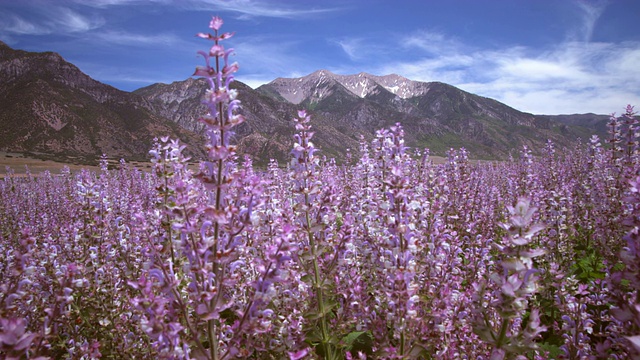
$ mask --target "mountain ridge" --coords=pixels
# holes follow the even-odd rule
[[[570,146],[577,137],[589,137],[594,131],[576,125],[576,117],[539,116],[521,112],[495,100],[469,93],[445,83],[413,81],[395,74],[379,76],[366,73],[338,75],[325,70],[319,70],[300,78],[280,78],[254,89],[238,81],[232,83],[242,103],[242,112],[247,121],[236,128],[235,141],[241,154],[251,154],[258,164],[265,164],[272,158],[286,163],[292,144],[293,127],[291,120],[300,109],[306,109],[311,115],[315,131],[314,142],[324,155],[343,161],[348,148],[355,153],[359,149],[361,136],[366,142],[373,139],[377,130],[400,123],[405,127],[407,146],[418,148],[429,148],[433,154],[443,155],[451,148],[466,147],[472,157],[488,159],[504,159],[524,145],[540,150],[549,138],[561,147]],[[122,91],[93,79],[54,52],[35,53],[13,49],[1,42],[0,49],[0,103],[0,150],[41,152],[70,156],[85,156],[96,157],[103,154],[113,157],[146,158],[154,137],[167,136],[181,139],[195,155],[202,155],[202,126],[197,119],[207,111],[201,100],[208,87],[205,80],[190,78],[168,84],[157,83],[129,92]]]
[[[336,75],[324,69],[299,78],[279,78],[256,89],[266,95],[285,100],[323,116],[331,118],[334,123],[350,123],[352,130],[366,131],[363,125],[369,125],[376,128],[393,125],[384,117],[397,119],[407,127],[408,144],[419,147],[428,147],[443,156],[449,147],[467,147],[473,156],[492,159],[504,159],[515,149],[527,144],[531,148],[542,148],[547,139],[557,142],[559,146],[569,146],[573,139],[589,135],[592,131],[586,128],[559,122],[556,118],[535,115],[519,111],[495,100],[470,93],[441,82],[422,82],[410,80],[397,75],[378,76],[365,73],[350,75]]]
[[[278,88],[280,84],[284,84],[288,91],[279,91],[281,96],[288,101],[295,104],[299,104],[305,95],[304,90],[300,91],[302,87],[308,87],[310,83],[316,83],[316,87],[327,80],[332,80],[339,83],[355,95],[363,98],[370,94],[377,85],[398,96],[404,99],[425,93],[429,89],[423,85],[428,83],[413,81],[396,74],[392,74],[379,76],[363,72],[353,75],[339,75],[323,69],[299,78],[278,78],[267,84],[268,86]],[[295,80],[294,84],[289,80]],[[323,94],[315,94],[320,97]]]
[[[5,44],[0,47],[0,103],[0,149],[5,151],[46,153],[52,155],[66,157],[95,158],[105,154],[111,157],[123,157],[133,159],[145,159],[154,139],[165,134],[190,142],[195,139],[195,135],[156,115],[147,99],[125,92],[95,80],[54,52],[31,52],[15,50]]]

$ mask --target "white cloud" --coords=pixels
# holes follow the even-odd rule
[[[640,43],[608,44],[592,44],[579,42],[566,44],[546,53],[534,56],[522,55],[518,57],[502,56],[495,52],[486,55],[491,69],[491,78],[479,82],[471,71],[466,75],[467,82],[453,83],[468,91],[491,97],[524,111],[547,114],[593,112],[603,114],[607,114],[628,103],[640,103],[640,71],[633,64],[640,60]]]
[[[63,31],[72,32],[83,32],[95,29],[101,27],[105,23],[104,19],[97,17],[90,18],[82,15],[68,8],[59,8],[58,10],[54,10],[52,23],[56,29],[63,29]]]
[[[458,40],[438,32],[428,31],[420,31],[404,37],[403,41],[401,42],[401,46],[406,49],[418,49],[428,54],[439,55],[437,56],[459,53],[463,51],[466,46]]]
[[[149,35],[132,33],[117,31],[109,31],[103,32],[94,35],[94,37],[108,43],[120,45],[143,46],[174,45],[186,42],[182,38],[170,33]]]
[[[313,36],[301,34],[283,35],[276,40],[268,35],[231,39],[239,54],[233,58],[241,65],[237,79],[253,87],[269,82],[278,76],[293,77],[303,76],[321,68],[342,74],[354,74],[363,71],[379,75],[394,73],[419,81],[442,81],[480,95],[490,97],[524,111],[549,114],[583,112],[609,113],[620,109],[628,103],[640,105],[640,42],[607,43],[589,42],[607,4],[603,2],[572,0],[579,20],[572,29],[567,29],[564,42],[537,48],[520,45],[494,45],[490,48],[481,48],[463,38],[458,38],[442,32],[422,30],[406,34],[372,33],[329,39],[330,44],[341,49],[351,62],[343,58],[333,62],[324,57],[314,57],[303,50]],[[57,5],[31,9],[34,16],[28,18],[8,11],[0,14],[0,34],[7,38],[24,34],[72,34],[80,40],[97,40],[104,45],[139,46],[149,52],[148,46],[164,46],[166,51],[177,57],[187,51],[195,56],[195,49],[206,49],[207,44],[182,38],[170,32],[147,34],[113,30],[90,31],[104,26],[105,20],[97,15],[106,7],[144,5],[146,0],[68,0],[69,8]],[[170,6],[172,10],[206,10],[210,12],[231,12],[243,17],[297,18],[331,13],[341,9],[303,6],[301,2],[244,0],[152,0],[155,6]],[[146,75],[139,76],[119,75],[116,70],[101,79],[120,78],[124,81],[145,82]]]
[[[608,72],[618,74],[621,81],[631,81],[631,83],[637,86],[640,82],[640,47],[633,48],[632,44],[628,44],[631,46],[624,51],[611,54],[614,58],[606,64],[607,70]]]
[[[34,35],[47,34],[51,32],[51,30],[45,27],[33,23],[28,21],[17,15],[10,14],[8,15],[2,16],[2,23],[4,24],[2,27],[2,31],[19,35]]]
[[[424,81],[438,81],[453,84],[464,82],[469,71],[472,70],[472,58],[467,55],[461,54],[435,58],[426,58],[415,61],[403,62],[404,61],[391,62],[384,66],[376,72],[382,74],[389,74],[394,73],[413,80]]]
[[[27,20],[19,15],[8,13],[0,16],[2,25],[0,31],[12,34],[21,35],[40,35],[56,33],[65,34],[83,32],[89,31],[103,26],[105,22],[103,18],[96,16],[92,17],[84,16],[69,8],[50,6],[33,12],[34,18]]]
[[[362,59],[365,54],[362,50],[362,39],[344,39],[336,41],[336,42],[351,60],[354,61]]]
[[[606,3],[577,2],[583,20],[577,28],[567,30],[569,34],[580,34],[579,38],[570,35],[570,40],[543,48],[535,48],[519,45],[484,49],[438,32],[420,31],[401,37],[400,52],[377,67],[376,72],[385,74],[394,73],[419,81],[442,81],[476,94],[493,98],[517,109],[539,114],[582,113],[590,112],[608,114],[621,108],[628,103],[640,105],[640,42],[606,43],[585,41],[591,37],[596,22],[604,10]],[[363,48],[367,44],[357,44]]]
[[[578,8],[582,13],[582,22],[581,26],[570,33],[570,40],[577,41],[591,41],[591,40],[596,23],[604,11],[607,5],[607,1],[605,0],[592,1],[582,0],[574,0]]]
[[[337,40],[328,40],[329,43],[336,44],[340,47],[343,52],[348,56],[351,61],[356,62],[367,63],[370,59],[386,55],[390,51],[387,47],[378,43],[375,39],[360,37],[345,37]]]
[[[301,4],[304,6],[294,7],[273,1],[243,0],[76,0],[73,2],[83,5],[98,8],[103,8],[115,6],[121,6],[144,5],[151,3],[174,6],[178,9],[210,11],[217,12],[232,12],[241,14],[241,18],[262,17],[285,18],[291,18],[328,13],[339,10],[338,8],[309,7],[308,4]]]
[[[285,6],[273,1],[239,0],[206,0],[202,1],[189,1],[184,3],[183,6],[203,10],[226,11],[239,13],[247,17],[263,17],[286,18],[293,18],[303,16],[315,15],[333,12],[339,10],[338,8],[318,8],[310,7],[307,3],[299,7],[295,7]]]
[[[74,0],[75,3],[91,7],[98,8],[104,8],[112,6],[142,5],[152,3],[169,4],[173,1],[169,0]]]
[[[594,89],[575,92],[564,89],[539,89],[524,92],[516,91],[507,91],[502,94],[500,100],[508,105],[523,111],[538,114],[558,114],[595,113],[605,115],[615,112],[619,114],[623,110],[627,103],[638,103],[640,97],[629,99],[628,94],[617,89]]]
[[[588,77],[588,74],[583,73],[579,68],[563,61],[555,61],[547,59],[520,58],[514,59],[496,59],[500,62],[498,71],[500,71],[505,77],[516,78],[526,82],[551,81],[569,81],[581,78]]]

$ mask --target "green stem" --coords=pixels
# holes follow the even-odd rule
[[[303,184],[303,189],[305,189],[304,199],[305,209],[305,222],[312,262],[313,270],[313,285],[316,293],[317,303],[318,301],[317,307],[320,317],[321,341],[321,345],[324,352],[324,359],[330,359],[334,358],[329,343],[329,333],[325,315],[324,296],[320,271],[317,256],[317,249],[315,239],[311,229],[312,228],[309,210],[310,204],[309,194],[306,190],[308,186],[307,180],[305,178]],[[308,163],[305,161],[305,174],[309,173]],[[303,130],[302,138],[306,139],[306,135]],[[308,158],[306,151],[303,155],[306,160]],[[305,140],[303,140],[305,147],[307,145]]]
[[[309,198],[308,194],[305,194],[305,205],[307,209],[305,212],[305,217],[308,237],[310,250],[312,257],[312,262],[314,274],[314,287],[316,292],[316,296],[318,304],[318,311],[321,316],[320,319],[320,323],[322,338],[321,342],[324,353],[325,359],[331,359],[330,348],[328,342],[329,338],[325,315],[324,302],[324,296],[322,288],[322,280],[320,274],[319,266],[317,260],[316,246],[314,236],[311,230],[311,223],[308,209],[309,203]]]
[[[501,349],[503,344],[505,343],[506,334],[508,327],[508,323],[509,323],[508,319],[502,319],[502,320],[500,332],[499,336],[496,342],[496,348]]]
[[[405,351],[405,332],[404,327],[403,325],[403,330],[401,331],[400,338],[400,354],[404,359]],[[400,321],[404,323],[404,319]],[[404,325],[406,324],[401,324]]]
[[[176,264],[174,251],[173,247],[172,236],[172,230],[168,211],[165,215],[167,225],[168,237],[168,244],[166,245],[170,247],[170,252],[171,256],[172,264]],[[165,209],[167,209],[168,203],[168,179],[166,175],[166,169],[163,174],[164,176],[165,185],[164,188],[164,201]],[[166,167],[166,163],[162,165]]]

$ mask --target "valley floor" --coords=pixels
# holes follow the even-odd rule
[[[0,179],[7,177],[7,168],[12,169],[12,176],[21,177],[26,176],[28,172],[35,175],[47,171],[53,174],[59,173],[65,166],[69,167],[72,172],[78,171],[83,168],[95,171],[99,170],[98,164],[93,165],[77,164],[61,161],[48,160],[35,157],[28,154],[18,153],[0,152]],[[146,170],[151,169],[152,164],[149,162],[132,162],[131,164],[142,170]],[[110,159],[109,162],[110,165],[117,165],[118,161]]]

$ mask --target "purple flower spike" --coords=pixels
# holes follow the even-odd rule
[[[311,116],[330,121],[310,102],[306,110],[292,111],[295,136],[285,146],[278,129],[244,128],[238,137],[234,133],[244,121],[240,101],[247,93],[242,86],[231,88],[238,66],[229,56],[234,52],[225,42],[233,33],[222,33],[223,20],[215,16],[197,37],[205,40],[196,81],[207,88],[198,125],[205,143],[197,153],[205,158],[197,165],[184,154],[186,145],[159,134],[150,152],[150,171],[140,171],[121,162],[118,168],[102,157],[99,170],[62,171],[60,175],[17,176],[9,170],[0,180],[0,359],[89,358],[190,359],[476,359],[640,359],[640,124],[632,106],[610,121],[610,139],[601,142],[596,136],[582,146],[548,143],[541,148],[524,148],[519,159],[476,163],[465,149],[447,151],[442,163],[436,163],[427,149],[410,148],[446,134],[447,129],[432,129],[433,122],[408,121],[361,137],[360,147],[344,154],[344,162],[327,158],[333,151],[320,152],[313,141],[340,141],[327,135],[322,120],[315,135]],[[273,160],[254,168],[250,154],[285,152],[290,144],[290,165]],[[496,132],[460,118],[450,126],[465,128],[474,137]],[[544,121],[547,135],[561,140],[565,129]],[[422,105],[396,98],[397,105],[424,110]],[[428,129],[434,137],[415,137],[420,128]],[[485,142],[484,155],[493,153]]]
[[[36,335],[36,334],[25,333],[26,321],[21,318],[3,319],[0,319],[0,349],[11,349],[15,351],[20,351],[29,347]]]
[[[288,352],[288,353],[290,360],[298,360],[302,359],[307,356],[309,352],[309,348],[305,348],[296,352]]]
[[[220,17],[214,16],[210,22],[209,25],[210,28],[216,31],[218,31],[221,27],[223,25],[223,21]]]

